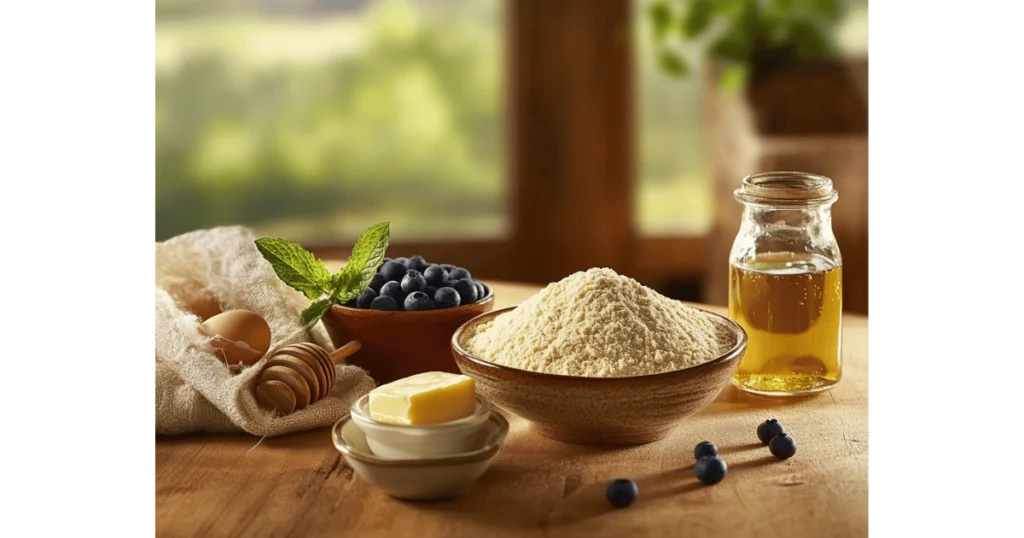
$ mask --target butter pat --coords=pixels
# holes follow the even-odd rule
[[[473,379],[467,376],[443,372],[427,372],[408,377],[379,387],[369,393],[369,410],[372,419],[381,422],[410,425],[432,424],[457,420],[472,415],[476,409],[475,384]]]

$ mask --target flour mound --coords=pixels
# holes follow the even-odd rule
[[[624,377],[654,374],[692,367],[714,359],[733,344],[717,322],[704,312],[665,297],[633,280],[607,268],[595,268],[573,274],[558,282],[549,285],[515,309],[479,327],[467,342],[468,351],[485,360],[516,368],[545,373],[587,377]]]

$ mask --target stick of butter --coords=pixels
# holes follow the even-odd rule
[[[476,408],[475,387],[474,380],[467,376],[443,372],[425,372],[383,385],[371,391],[369,395],[369,410],[372,419],[382,422],[411,425],[440,423],[459,419],[472,415]]]

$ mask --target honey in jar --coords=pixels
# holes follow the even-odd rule
[[[743,390],[764,395],[799,395],[827,390],[840,381],[841,368],[842,262],[832,231],[830,209],[837,197],[829,178],[793,172],[777,172],[747,177],[735,197],[744,204],[744,217],[730,257],[729,314],[748,334],[747,350],[734,376],[734,383]]]

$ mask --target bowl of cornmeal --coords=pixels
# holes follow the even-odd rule
[[[575,273],[548,286],[519,306],[482,314],[465,323],[452,337],[452,349],[457,365],[464,374],[474,378],[478,391],[497,406],[526,419],[539,434],[564,442],[597,445],[631,445],[648,443],[665,437],[686,418],[712,402],[730,380],[746,349],[746,334],[740,326],[724,316],[670,299],[606,267]]]

